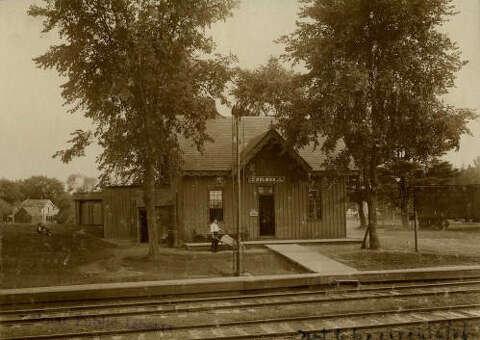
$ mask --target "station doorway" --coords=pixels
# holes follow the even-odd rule
[[[275,236],[275,217],[274,200],[273,189],[272,185],[267,187],[258,187],[258,195],[259,217],[259,236]]]

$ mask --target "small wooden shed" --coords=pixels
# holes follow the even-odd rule
[[[141,186],[135,185],[106,186],[101,192],[83,193],[78,193],[74,195],[76,218],[75,220],[77,225],[94,226],[103,225],[104,237],[108,238],[127,239],[135,239],[141,242],[147,242],[148,236],[145,214],[145,206],[143,200],[143,192]],[[164,235],[168,228],[173,228],[173,213],[174,205],[172,193],[170,188],[158,188],[156,192],[155,203],[159,220],[160,235]]]

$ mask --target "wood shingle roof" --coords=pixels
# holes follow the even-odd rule
[[[232,118],[225,118],[223,119],[213,119],[206,122],[206,133],[214,140],[205,142],[203,153],[199,152],[193,143],[184,139],[179,142],[184,153],[184,171],[228,171],[232,170],[233,160],[232,125]],[[270,117],[242,117],[242,121],[240,125],[240,141],[241,151],[251,147],[257,142],[261,141],[267,132],[273,128],[274,118]],[[314,171],[319,171],[324,170],[323,163],[325,159],[325,155],[321,150],[320,146],[316,148],[312,144],[298,150],[298,153]]]

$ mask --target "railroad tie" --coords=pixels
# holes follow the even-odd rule
[[[188,330],[188,332],[190,335],[192,339],[200,339],[204,338],[204,334],[200,331],[198,330]]]
[[[258,326],[266,333],[269,334],[273,334],[277,333],[277,328],[275,323],[275,325],[267,324],[262,324]]]

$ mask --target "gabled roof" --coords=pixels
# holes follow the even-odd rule
[[[48,199],[26,199],[21,203],[21,207],[43,207],[46,205],[53,205],[53,203]]]
[[[225,118],[223,119],[214,119],[206,121],[206,133],[214,140],[205,142],[203,154],[198,151],[191,141],[180,138],[180,145],[184,153],[184,171],[231,171],[234,163],[233,159],[232,128],[232,118]],[[242,121],[240,125],[240,148],[243,154],[248,148],[252,148],[264,138],[272,128],[274,123],[274,118],[270,117],[242,117]],[[320,149],[323,141],[319,141],[319,147],[315,148],[313,144],[307,146],[294,152],[298,154],[313,171],[319,171],[324,170],[323,163],[325,159],[325,155]],[[280,134],[276,131],[279,137],[283,139]]]
[[[284,139],[274,128],[270,128],[269,130],[262,134],[257,138],[253,138],[242,151],[240,156],[242,168],[250,162],[256,155],[260,151],[269,143],[273,141],[282,146],[287,154],[289,154],[293,159],[297,161],[300,166],[307,172],[312,171],[312,167],[306,162],[304,158],[300,156],[297,150],[287,147]]]

